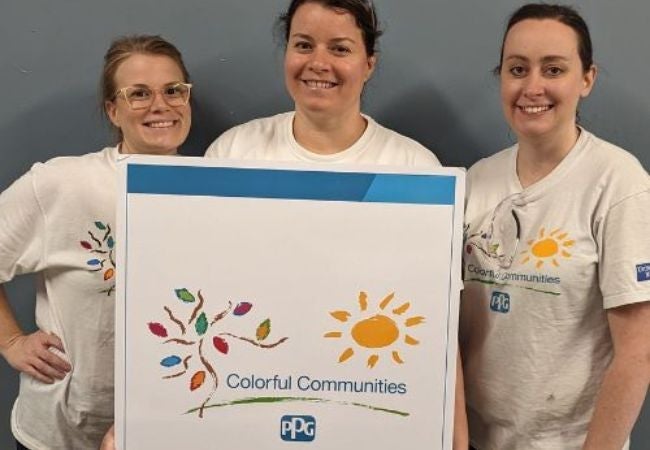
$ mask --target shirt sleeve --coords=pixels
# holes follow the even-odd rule
[[[0,195],[0,283],[7,282],[17,275],[39,271],[43,268],[44,240],[44,216],[36,194],[34,169],[33,169],[16,181]]]
[[[222,134],[210,145],[206,151],[204,156],[208,158],[222,158],[226,157],[228,150],[232,147],[234,138],[233,128]]]
[[[612,308],[624,305],[646,301],[650,301],[650,277],[644,276],[646,270],[650,270],[650,189],[630,196],[611,207],[605,219],[601,238],[599,260],[599,280],[605,308]]]

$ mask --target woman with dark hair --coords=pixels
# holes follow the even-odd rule
[[[633,155],[600,139],[576,123],[579,101],[590,94],[596,77],[588,26],[574,9],[561,5],[531,4],[519,8],[510,18],[504,35],[498,71],[504,116],[518,139],[514,146],[476,163],[469,171],[466,208],[465,287],[461,304],[461,342],[471,443],[479,450],[551,449],[618,450],[628,447],[626,442],[646,396],[650,373],[650,296],[650,239],[646,238],[650,223],[650,177]]]
[[[116,190],[116,162],[120,154],[172,155],[187,138],[191,121],[189,77],[179,52],[173,45],[158,36],[130,36],[114,41],[106,54],[101,83],[102,107],[119,136],[118,144],[84,156],[55,158],[43,164],[38,163],[0,195],[0,284],[9,281],[17,274],[37,273],[36,332],[27,335],[20,329],[10,308],[4,291],[0,285],[0,353],[20,374],[20,390],[13,409],[11,422],[18,449],[96,449],[113,420],[114,300],[115,273],[114,238]]]
[[[284,14],[279,19],[285,41],[284,74],[286,88],[294,103],[295,111],[254,120],[226,131],[207,150],[206,157],[246,160],[301,161],[317,164],[346,164],[403,166],[426,169],[441,166],[434,154],[417,142],[382,126],[361,112],[361,96],[366,83],[371,77],[377,63],[377,41],[381,33],[375,8],[370,0],[292,0]],[[454,448],[467,449],[466,422],[464,408],[457,408]],[[460,390],[457,403],[462,404],[462,388]]]
[[[377,62],[377,40],[381,33],[373,5],[367,0],[293,0],[279,21],[283,28],[286,47],[284,62],[285,85],[295,104],[295,111],[252,121],[227,131],[209,147],[206,156],[211,157],[254,160],[307,161],[318,163],[347,163],[397,165],[427,168],[439,166],[438,160],[431,152],[415,141],[383,127],[361,112],[361,96],[366,82],[370,79]]]

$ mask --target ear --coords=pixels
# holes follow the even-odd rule
[[[366,83],[371,77],[375,69],[377,61],[377,57],[378,56],[374,55],[367,58],[367,63],[368,69],[365,78]]]
[[[108,117],[111,122],[115,127],[120,128],[117,112],[117,106],[114,101],[105,101],[104,105],[105,111]]]
[[[582,98],[587,97],[590,93],[595,83],[597,76],[597,67],[593,64],[583,75],[583,88],[580,94]]]

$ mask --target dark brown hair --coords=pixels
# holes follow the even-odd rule
[[[583,71],[586,72],[593,66],[593,56],[592,43],[589,29],[585,21],[575,9],[569,6],[557,4],[535,3],[531,3],[522,6],[515,11],[509,18],[502,40],[501,51],[498,65],[495,69],[496,74],[500,74],[503,57],[504,46],[507,35],[510,30],[515,24],[528,19],[534,19],[538,20],[549,19],[555,20],[572,28],[576,34],[578,43],[578,52],[582,65]]]
[[[300,6],[306,3],[318,3],[328,8],[344,10],[352,15],[355,19],[357,25],[361,30],[367,55],[372,57],[377,51],[377,41],[383,32],[379,27],[375,8],[371,0],[292,0],[288,8],[285,13],[281,14],[278,21],[284,35],[285,43],[288,42],[290,35],[291,22],[296,11]]]

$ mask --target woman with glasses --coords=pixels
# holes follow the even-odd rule
[[[650,370],[650,227],[650,177],[633,155],[599,138],[577,124],[577,106],[592,90],[596,75],[588,26],[573,8],[558,5],[528,4],[515,11],[507,24],[498,68],[504,117],[517,137],[516,145],[478,162],[469,170],[466,207],[465,288],[461,304],[461,351],[463,358],[470,437],[475,449],[613,449],[627,448],[627,440],[647,393]]]
[[[113,397],[115,242],[116,162],[121,154],[173,155],[188,136],[191,121],[189,77],[180,53],[173,45],[157,36],[131,36],[114,41],[106,54],[101,83],[102,107],[119,134],[119,144],[83,156],[56,158],[43,164],[38,163],[0,195],[0,282],[4,283],[23,273],[37,273],[36,333],[27,334],[21,330],[10,309],[4,290],[0,287],[0,352],[12,367],[21,372],[19,394],[14,405],[11,422],[18,449],[96,449],[113,420]]]

